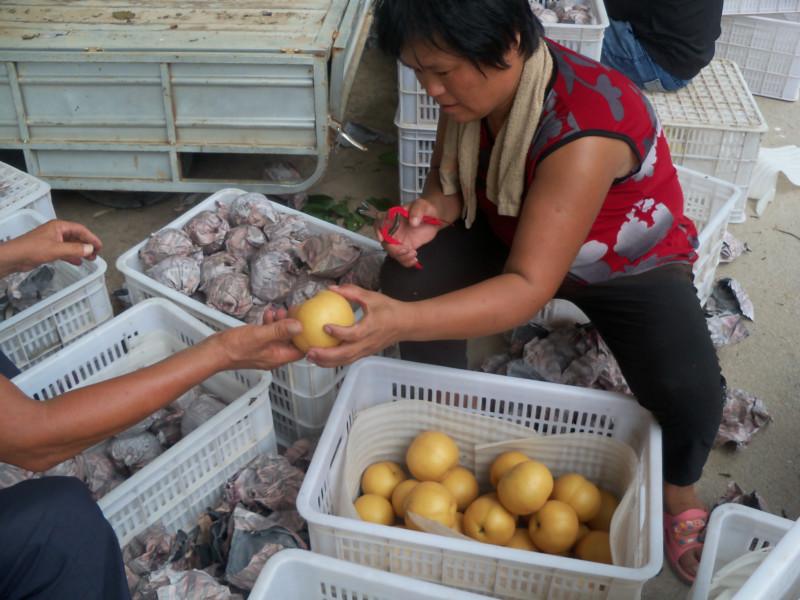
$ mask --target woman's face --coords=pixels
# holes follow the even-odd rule
[[[482,65],[480,70],[469,60],[461,56],[438,48],[427,42],[419,42],[408,45],[401,54],[400,60],[415,71],[418,79],[429,95],[438,102],[443,113],[458,122],[466,122],[483,118],[497,111],[509,110],[518,84],[524,63],[516,48],[509,49],[505,57],[506,63],[510,65],[508,69],[499,69],[489,66]]]

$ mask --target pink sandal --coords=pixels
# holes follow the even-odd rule
[[[707,511],[700,509],[690,509],[674,516],[664,512],[664,539],[667,558],[669,563],[680,579],[689,584],[693,584],[695,577],[684,570],[679,561],[682,556],[688,552],[703,546],[702,539],[709,516]]]

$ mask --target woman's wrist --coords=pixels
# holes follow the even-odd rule
[[[412,340],[419,320],[418,316],[415,310],[415,303],[405,301],[393,300],[394,304],[392,311],[393,317],[390,332],[390,345],[400,342]]]
[[[205,378],[209,377],[219,372],[236,368],[236,360],[231,354],[229,347],[225,342],[225,332],[218,332],[206,338],[201,342],[190,349],[192,362],[199,366],[199,370],[206,372]]]

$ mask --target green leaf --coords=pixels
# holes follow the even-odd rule
[[[327,219],[331,212],[328,210],[306,205],[303,209],[303,212],[317,218],[323,219]]]
[[[361,229],[366,223],[364,218],[357,214],[350,214],[345,218],[344,222],[344,226],[349,230],[353,231],[357,231]]]
[[[388,151],[383,153],[378,156],[379,161],[383,164],[392,167],[398,167],[398,156],[396,151]]]
[[[352,214],[347,203],[345,202],[340,202],[335,204],[330,208],[331,212],[343,218],[346,218]]]
[[[326,210],[330,209],[336,202],[334,198],[330,196],[322,194],[309,195],[307,201],[306,206],[318,208]]]

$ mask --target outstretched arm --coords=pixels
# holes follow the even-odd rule
[[[300,324],[291,318],[268,325],[237,327],[211,336],[202,342],[156,364],[136,372],[72,391],[51,400],[42,402],[29,398],[7,379],[0,377],[0,452],[0,460],[34,471],[43,471],[73,456],[92,445],[128,428],[155,411],[167,405],[194,386],[220,371],[232,369],[271,369],[302,357],[302,353],[288,341],[301,330]]]

